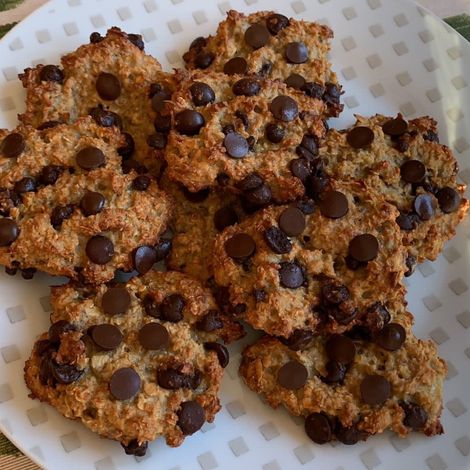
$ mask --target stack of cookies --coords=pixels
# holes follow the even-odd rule
[[[401,437],[415,430],[430,436],[441,433],[442,387],[447,368],[432,342],[417,339],[412,332],[413,316],[407,311],[403,281],[423,259],[435,259],[468,209],[463,186],[457,183],[457,164],[449,148],[439,143],[435,120],[426,116],[407,122],[401,115],[360,117],[350,129],[330,131],[327,120],[340,114],[342,89],[327,59],[332,31],[327,27],[266,11],[245,16],[232,10],[213,36],[195,39],[184,56],[186,70],[164,73],[156,59],[146,54],[141,36],[111,28],[104,37],[92,32],[90,43],[63,57],[60,65],[40,65],[19,75],[27,93],[25,113],[19,116],[21,124],[14,131],[0,131],[0,260],[9,274],[31,278],[36,270],[69,278],[68,284],[51,288],[51,327],[36,342],[25,368],[25,379],[32,395],[103,436],[120,442],[128,454],[144,456],[148,442],[162,436],[170,446],[178,446],[220,410],[218,390],[229,356],[225,344],[242,338],[245,326],[260,330],[264,336],[244,350],[239,372],[248,386],[274,407],[284,405],[293,415],[305,417],[305,433],[319,445],[336,439],[350,445],[390,428]],[[119,272],[133,272],[128,282],[119,282]],[[155,269],[158,261],[166,262],[167,272]]]

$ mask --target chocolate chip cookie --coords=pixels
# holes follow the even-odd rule
[[[358,324],[368,324],[372,329],[380,328],[387,316],[387,303],[403,293],[400,282],[405,270],[405,251],[402,245],[400,230],[395,221],[399,211],[362,182],[338,182],[330,181],[317,200],[301,201],[289,205],[269,207],[244,220],[240,224],[227,228],[216,238],[213,259],[215,282],[228,291],[228,299],[235,310],[251,325],[272,335],[290,337],[296,330],[305,329],[315,332],[343,332]]]
[[[326,126],[321,117],[325,104],[319,100],[311,101],[302,93],[282,83],[254,77],[227,76],[213,72],[196,72],[191,75],[180,73],[181,82],[168,106],[172,114],[172,130],[169,135],[165,156],[168,164],[167,173],[169,178],[181,183],[193,193],[209,187],[222,186],[236,193],[244,193],[254,207],[262,207],[273,200],[279,202],[290,201],[305,194],[305,187],[297,176],[302,170],[298,165],[299,155],[309,160],[309,164],[315,160],[320,142],[326,131]]]
[[[244,350],[240,372],[248,387],[265,397],[269,405],[275,408],[282,404],[294,415],[305,417],[305,432],[315,443],[322,444],[335,440],[350,445],[388,429],[403,437],[412,431],[417,431],[429,436],[441,434],[443,430],[439,419],[442,408],[443,383],[447,370],[445,362],[437,356],[437,349],[434,342],[416,339],[411,330],[412,317],[406,310],[404,303],[397,301],[390,305],[391,321],[375,332],[363,328],[341,335],[307,336],[286,342],[267,336]]]
[[[105,437],[119,441],[127,453],[141,456],[145,453],[148,442],[162,436],[170,446],[179,446],[185,437],[199,430],[205,421],[212,422],[220,408],[218,393],[223,370],[229,359],[227,349],[218,339],[233,340],[243,335],[241,327],[218,312],[209,290],[204,288],[196,281],[180,273],[152,271],[125,284],[103,285],[96,287],[79,287],[72,284],[52,288],[51,328],[39,338],[25,367],[25,379],[33,397],[50,404],[66,417],[79,420],[93,431]]]
[[[456,227],[468,209],[468,202],[463,197],[465,186],[457,182],[458,165],[450,149],[446,146],[439,143],[436,123],[432,118],[422,117],[408,122],[400,115],[394,118],[377,115],[371,118],[357,117],[356,125],[343,131],[330,130],[320,153],[324,172],[336,178],[342,179],[357,178],[365,181],[367,185],[373,187],[383,194],[387,201],[396,206],[400,212],[396,220],[403,234],[404,243],[409,251],[408,262],[410,275],[415,263],[427,259],[434,260],[442,250],[444,243],[454,235]]]
[[[165,229],[170,215],[171,203],[167,195],[159,189],[154,179],[146,174],[138,175],[134,170],[125,175],[121,169],[121,158],[117,152],[125,140],[117,127],[104,128],[96,124],[91,117],[84,117],[71,124],[62,124],[42,130],[22,125],[12,132],[0,129],[0,263],[13,275],[19,268],[29,279],[37,269],[53,275],[59,275],[90,283],[101,283],[112,279],[117,269],[129,271],[135,269],[141,273],[147,271],[157,259],[159,236]]]
[[[230,10],[226,20],[220,23],[215,36],[196,38],[192,43],[189,50],[184,56],[187,68],[221,72],[230,75],[251,75],[284,81],[289,87],[299,90],[310,98],[323,100],[326,106],[325,114],[329,116],[338,116],[343,107],[340,103],[341,87],[328,59],[328,54],[333,33],[329,27],[312,22],[293,19],[277,13],[265,11],[248,15]]]
[[[170,98],[174,83],[174,76],[162,71],[160,65],[156,59],[144,53],[144,44],[140,35],[127,34],[114,26],[103,37],[96,33],[91,34],[90,43],[82,46],[75,51],[62,57],[61,66],[51,65],[42,65],[26,69],[20,78],[27,92],[26,105],[26,112],[18,117],[23,123],[39,128],[50,127],[60,122],[72,122],[81,116],[91,115],[98,124],[104,127],[116,126],[124,131],[126,139],[119,150],[124,166],[127,170],[134,168],[144,172],[144,167],[153,172],[157,172],[162,161],[162,154],[166,144],[168,128],[168,118],[162,114],[163,103]]]

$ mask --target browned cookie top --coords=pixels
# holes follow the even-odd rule
[[[220,23],[215,36],[201,37],[194,40],[184,58],[189,69],[202,69],[210,71],[223,72],[229,75],[253,75],[284,81],[291,87],[300,90],[311,98],[324,100],[326,106],[325,115],[337,116],[343,108],[340,103],[341,87],[328,59],[328,54],[333,33],[327,26],[286,17],[268,10],[247,15],[231,10],[228,14],[226,20]]]

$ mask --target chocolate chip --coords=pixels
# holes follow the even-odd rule
[[[362,149],[367,147],[373,142],[374,138],[374,134],[372,130],[368,127],[362,126],[357,126],[350,130],[347,135],[347,141],[350,146],[356,149]]]
[[[248,69],[248,65],[246,61],[243,57],[234,57],[225,63],[224,68],[224,73],[228,75],[237,75],[235,74],[244,75]]]
[[[311,173],[310,165],[308,160],[304,158],[300,158],[296,159],[290,161],[290,170],[293,175],[298,178],[304,183],[306,182]]]
[[[21,194],[29,192],[35,192],[36,188],[36,183],[34,179],[30,177],[25,177],[17,181],[14,185],[14,190],[17,194]]]
[[[404,425],[411,428],[415,431],[421,431],[425,425],[428,419],[428,414],[424,408],[419,405],[412,403],[404,403],[400,405],[404,408],[405,415],[403,422]]]
[[[101,235],[97,235],[90,238],[87,243],[85,250],[88,258],[94,263],[101,265],[108,263],[112,259],[114,255],[114,245],[112,241],[108,238]]]
[[[270,34],[267,28],[262,24],[258,23],[250,26],[245,32],[244,38],[246,43],[255,49],[258,49],[266,45],[270,38]]]
[[[306,225],[305,217],[303,213],[298,208],[294,207],[289,207],[282,212],[279,217],[279,227],[286,235],[291,236],[297,236],[301,234],[304,230]]]
[[[450,213],[455,212],[459,208],[461,200],[460,194],[453,188],[449,187],[444,187],[437,192],[437,198],[439,206],[444,213]]]
[[[349,289],[344,285],[334,282],[329,282],[324,284],[321,291],[322,295],[322,301],[332,305],[337,305],[350,299]]]
[[[264,182],[261,176],[256,173],[252,173],[248,175],[243,179],[237,183],[237,188],[241,190],[242,191],[247,191],[255,189],[261,186]]]
[[[285,81],[286,85],[293,88],[300,90],[302,89],[306,82],[305,78],[301,75],[296,73],[292,73]]]
[[[99,325],[94,325],[90,331],[90,335],[95,344],[99,346],[102,350],[113,350],[117,348],[122,342],[123,336],[119,328],[111,324],[101,324]]]
[[[229,355],[228,351],[226,347],[220,343],[216,342],[208,342],[204,343],[204,345],[205,350],[210,350],[216,352],[219,363],[220,364],[222,368],[224,368],[228,365],[229,361]]]
[[[328,308],[328,313],[331,318],[338,323],[342,325],[346,325],[352,322],[359,312],[355,306],[354,302],[348,300],[332,308]]]
[[[407,266],[407,270],[404,274],[405,277],[408,277],[412,275],[415,269],[417,262],[416,257],[415,257],[411,255],[407,255],[405,262],[406,268]]]
[[[180,409],[177,413],[178,417],[178,425],[182,431],[183,435],[192,435],[201,428],[205,421],[205,413],[204,409],[197,401],[194,400],[181,403]]]
[[[223,322],[218,311],[214,310],[210,310],[203,318],[196,323],[196,328],[201,331],[210,332],[223,328]]]
[[[428,194],[420,194],[414,199],[413,206],[414,210],[421,220],[426,221],[431,219],[435,214],[435,202],[432,196]]]
[[[62,334],[71,331],[75,331],[76,327],[68,321],[64,320],[60,320],[53,323],[50,327],[48,331],[48,337],[50,342],[54,344],[60,344]]]
[[[372,405],[378,405],[382,404],[390,397],[391,393],[391,386],[389,382],[382,376],[378,375],[366,375],[362,381],[360,385],[360,390],[362,401],[367,404]]]
[[[205,38],[201,36],[200,37],[196,37],[191,43],[189,49],[201,50],[205,45],[206,47],[207,42],[206,38]]]
[[[37,130],[41,131],[53,128],[64,123],[60,122],[62,121],[52,120],[51,121],[47,121],[42,123],[42,124],[37,127]]]
[[[129,293],[126,288],[122,287],[111,287],[103,294],[101,304],[103,310],[105,314],[112,315],[121,315],[126,313],[130,305],[131,301],[131,297]]]
[[[85,216],[95,215],[101,212],[105,205],[105,198],[100,192],[87,191],[82,198],[80,202],[80,208],[82,212]]]
[[[305,431],[309,438],[314,442],[318,444],[323,444],[327,443],[331,441],[333,436],[330,422],[324,414],[320,413],[312,413],[305,419]]]
[[[101,72],[98,76],[95,84],[98,95],[104,100],[116,100],[120,96],[121,92],[121,85],[119,79],[114,75],[109,73]]]
[[[129,444],[125,445],[125,444],[121,442],[121,446],[122,446],[127,456],[128,455],[132,455],[138,457],[144,457],[146,454],[148,446],[148,441],[144,441],[140,443],[135,439],[129,442]]]
[[[118,154],[124,159],[130,158],[134,152],[135,150],[135,143],[133,137],[128,133],[123,132],[125,133],[122,133],[123,138],[124,136],[125,144],[117,149]]]
[[[82,168],[86,170],[90,170],[98,168],[104,166],[106,161],[104,153],[99,149],[93,146],[89,146],[82,149],[77,153],[76,157],[76,161],[78,165]]]
[[[66,385],[78,381],[84,373],[84,370],[78,369],[75,365],[67,364],[57,364],[54,360],[50,360],[50,368],[51,374],[53,378],[57,383]]]
[[[196,55],[194,62],[196,68],[203,69],[207,69],[212,63],[215,57],[213,53],[207,52],[201,52]]]
[[[284,128],[274,123],[270,123],[266,125],[265,133],[266,137],[269,141],[273,143],[277,143],[281,142],[285,135],[285,131]]]
[[[378,254],[379,250],[379,244],[377,238],[371,234],[365,234],[357,235],[350,241],[348,250],[350,256],[357,261],[362,262],[368,262],[376,258]]]
[[[396,219],[396,221],[399,226],[402,230],[414,230],[417,226],[418,222],[418,218],[416,214],[410,213],[408,214],[404,213],[400,213],[400,214]]]
[[[233,93],[238,96],[254,96],[258,94],[261,90],[261,86],[258,80],[251,78],[243,78],[234,83],[232,89]]]
[[[242,121],[243,125],[246,131],[249,127],[249,120],[247,115],[245,112],[238,110],[235,112],[235,116]]]
[[[239,233],[234,235],[226,241],[224,245],[226,253],[232,258],[238,260],[242,260],[251,256],[252,256],[255,251],[256,247],[256,243],[251,236],[245,233]]]
[[[145,46],[141,35],[139,34],[135,34],[131,33],[129,34],[128,35],[128,40],[140,50],[143,51]]]
[[[395,323],[390,323],[385,325],[383,329],[376,334],[375,338],[375,342],[381,347],[389,351],[396,351],[402,346],[406,339],[406,332],[402,325]]]
[[[156,131],[162,133],[167,134],[171,129],[171,116],[169,115],[162,115],[161,113],[157,113],[157,114],[154,121],[154,127]]]
[[[156,133],[149,136],[148,135],[147,141],[147,145],[152,148],[159,150],[164,150],[167,144],[167,135],[163,133],[157,132]]]
[[[205,120],[202,114],[196,111],[188,109],[186,109],[176,114],[175,119],[175,127],[177,131],[181,134],[189,136],[193,136],[199,133],[200,129],[205,125]]]
[[[60,228],[64,220],[65,220],[71,217],[76,206],[70,204],[63,206],[56,206],[52,211],[50,221],[51,219],[51,224],[56,230]]]
[[[252,293],[253,293],[253,296],[256,302],[262,302],[266,300],[267,296],[267,294],[265,290],[261,289],[254,289]]]
[[[314,82],[306,82],[301,88],[302,91],[308,96],[318,99],[322,99],[325,93],[325,87],[322,85],[318,83]]]
[[[191,202],[194,203],[198,203],[202,202],[206,200],[210,193],[210,189],[206,188],[196,192],[192,192],[183,187],[183,193],[186,199]]]
[[[231,132],[225,136],[224,141],[224,147],[226,148],[227,154],[233,158],[242,158],[246,156],[249,150],[249,146],[247,140],[240,134],[235,132]]]
[[[272,193],[270,187],[263,183],[261,186],[245,192],[243,196],[242,202],[244,203],[244,207],[247,212],[252,212],[267,205],[271,202],[272,197]]]
[[[239,220],[237,214],[232,205],[228,205],[218,209],[214,215],[214,225],[218,231],[222,231],[227,227],[236,224]]]
[[[112,375],[109,384],[109,389],[114,398],[118,400],[127,400],[133,398],[140,391],[141,385],[141,379],[137,372],[132,367],[127,367],[116,370]]]
[[[368,435],[365,431],[358,430],[355,426],[347,427],[344,426],[339,423],[336,428],[335,432],[337,440],[346,445],[354,445],[361,440],[365,440]]]
[[[377,331],[381,330],[390,322],[391,316],[388,310],[382,302],[376,302],[369,307],[368,307],[363,318],[363,322],[365,327],[370,331]]]
[[[294,289],[298,288],[302,286],[306,280],[304,274],[302,267],[295,262],[281,262],[279,272],[280,283],[282,287]]]
[[[49,81],[53,82],[62,83],[64,79],[64,75],[62,71],[58,66],[54,65],[47,65],[41,68],[39,76],[41,81]]]
[[[235,132],[235,128],[233,124],[227,124],[222,127],[222,132],[226,135],[232,132]]]
[[[157,262],[161,261],[167,257],[171,249],[172,245],[172,243],[170,239],[161,239],[155,246],[156,258],[156,262]]]
[[[269,31],[272,35],[277,35],[280,31],[288,26],[289,26],[289,20],[286,16],[279,14],[275,13],[266,18],[266,25]]]
[[[195,106],[204,106],[211,103],[215,102],[215,95],[214,91],[210,86],[205,83],[201,82],[194,82],[189,89],[192,97],[193,102]]]
[[[104,39],[99,32],[92,32],[89,37],[90,43],[95,44],[99,43],[100,42]]]
[[[106,110],[100,105],[96,107],[89,110],[89,114],[98,125],[102,127],[110,127],[115,126],[121,129],[122,127],[122,122],[120,116],[112,111]]]
[[[326,375],[320,378],[322,381],[330,385],[338,383],[341,384],[344,380],[346,372],[346,366],[342,363],[334,361],[328,361],[325,366],[326,371]]]
[[[353,341],[347,337],[339,334],[333,334],[327,341],[325,345],[325,350],[330,360],[332,360],[346,365],[351,363],[354,359],[356,351],[356,349]]]
[[[271,102],[270,106],[270,110],[274,117],[282,121],[287,122],[294,120],[298,115],[298,107],[296,101],[290,97],[285,95],[279,95]]]
[[[439,143],[439,138],[437,133],[431,130],[427,130],[423,135],[423,139],[427,141]]]
[[[273,63],[272,62],[268,60],[264,60],[262,65],[259,71],[258,70],[258,75],[262,77],[268,77],[271,72],[273,67]]]
[[[25,150],[26,144],[25,140],[22,134],[18,133],[11,133],[4,138],[0,146],[0,151],[3,157],[8,158],[13,158],[18,156]]]
[[[323,216],[334,219],[340,218],[344,216],[348,213],[348,199],[342,192],[338,191],[327,191],[321,194],[319,205],[320,211]]]
[[[154,298],[150,295],[146,295],[143,300],[142,303],[143,306],[146,314],[155,318],[159,318],[160,316],[160,308],[159,304],[157,304]]]
[[[264,234],[265,240],[268,245],[274,253],[281,254],[289,253],[292,249],[292,244],[288,237],[278,228],[273,226],[265,230]]]
[[[156,84],[152,84],[150,91],[151,105],[153,110],[158,113],[162,111],[165,105],[165,102],[170,100],[172,95],[171,91],[165,86],[158,83],[154,83]]]
[[[292,42],[286,45],[285,52],[285,57],[288,63],[297,64],[305,63],[308,59],[308,50],[306,46],[303,42]]]
[[[313,332],[311,330],[301,329],[297,329],[286,339],[282,341],[286,344],[291,350],[298,351],[306,348],[310,343],[314,336]]]
[[[168,321],[172,323],[176,323],[183,319],[183,310],[186,304],[184,297],[179,294],[171,294],[164,298],[160,306],[160,318],[163,320]]]
[[[151,323],[147,323],[139,330],[138,337],[139,341],[143,348],[150,350],[157,350],[165,348],[168,346],[170,340],[170,336],[167,329],[162,325],[158,323],[152,322]]]
[[[277,376],[277,382],[283,387],[292,390],[297,390],[303,387],[307,381],[308,377],[308,372],[305,366],[301,363],[295,360],[291,360],[282,366],[279,370]]]
[[[397,137],[403,135],[408,129],[408,123],[399,115],[398,117],[390,120],[386,122],[382,125],[382,129],[384,133],[388,135],[393,137]]]
[[[14,220],[6,218],[0,218],[0,245],[2,247],[11,245],[18,237],[20,232],[19,228],[17,224]]]
[[[405,182],[412,183],[419,183],[425,178],[426,169],[423,163],[418,160],[407,160],[401,165],[400,170],[401,177]]]
[[[149,176],[145,175],[139,175],[134,179],[132,183],[132,187],[134,190],[143,191],[147,190],[151,183],[151,179]]]
[[[28,280],[33,279],[34,275],[37,271],[37,269],[35,268],[25,268],[21,270],[21,277],[22,275],[23,279]]]
[[[139,174],[147,173],[148,171],[146,167],[135,160],[131,158],[132,159],[127,159],[122,162],[121,166],[124,174],[128,174],[132,171],[134,171]]]
[[[150,270],[157,261],[157,254],[155,248],[148,245],[144,245],[139,247],[134,251],[133,256],[133,265],[136,271],[140,274],[144,274]]]
[[[341,95],[342,94],[341,89],[341,87],[336,84],[332,83],[326,83],[325,87],[325,91],[322,98],[324,102],[328,105],[334,105],[332,106],[339,104]]]
[[[43,168],[39,177],[39,182],[44,185],[54,184],[57,180],[64,170],[64,168],[60,166],[52,165],[48,165]]]

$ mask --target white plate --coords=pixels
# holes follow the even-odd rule
[[[274,411],[262,404],[256,395],[243,386],[237,376],[240,345],[234,347],[221,393],[222,409],[213,425],[204,425],[203,432],[189,438],[179,449],[168,448],[160,441],[152,443],[144,460],[125,456],[119,444],[99,438],[80,425],[63,418],[53,409],[28,398],[21,371],[36,335],[48,327],[48,286],[53,280],[43,274],[27,282],[0,273],[0,429],[37,463],[49,469],[109,470],[126,468],[153,469],[261,469],[266,470],[327,469],[415,469],[428,468],[435,470],[470,468],[470,332],[470,250],[469,241],[470,225],[467,219],[437,262],[421,264],[409,282],[409,301],[416,318],[415,332],[422,337],[431,337],[440,344],[440,353],[449,363],[449,374],[445,387],[445,405],[442,418],[447,434],[430,439],[415,434],[402,441],[389,434],[372,438],[365,443],[351,447],[313,445],[304,434],[301,420],[293,419],[283,410]],[[334,66],[345,89],[345,112],[336,125],[351,124],[353,113],[373,114],[377,112],[393,114],[400,110],[408,117],[429,113],[439,119],[441,140],[453,148],[460,163],[462,179],[470,180],[470,86],[470,44],[434,16],[406,0],[241,0],[196,2],[188,0],[54,0],[47,4],[11,31],[0,43],[0,126],[14,127],[17,113],[23,110],[24,94],[15,76],[27,66],[58,61],[60,55],[88,41],[90,32],[116,25],[127,31],[143,33],[147,51],[156,56],[167,69],[181,65],[180,56],[194,37],[211,33],[230,7],[247,12],[273,8],[287,15],[328,23],[336,32],[332,55]]]

